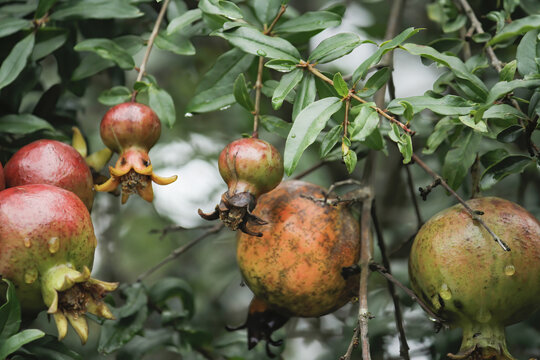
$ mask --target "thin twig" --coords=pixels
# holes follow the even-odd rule
[[[138,70],[138,74],[136,79],[136,83],[137,82],[141,81],[144,75],[151,51],[156,37],[157,37],[161,23],[163,19],[170,1],[171,0],[165,0],[161,8],[148,41],[146,51],[140,66]],[[138,92],[134,90],[131,101],[135,101]]]
[[[139,282],[169,262],[175,259],[195,245],[210,235],[217,233],[223,228],[223,224],[220,222],[205,232],[195,239],[188,243],[179,247],[174,250],[157,264],[152,267],[140,275],[138,277],[136,281]]]
[[[296,180],[297,180],[301,179],[316,170],[323,166],[326,162],[327,161],[321,161],[316,164],[298,174],[291,179]]]
[[[208,229],[212,227],[212,225],[205,225],[191,228],[187,228],[182,226],[174,225],[170,226],[167,226],[161,229],[152,229],[148,232],[151,234],[160,234],[159,240],[163,239],[166,235],[167,235],[172,232],[184,231],[193,230]]]
[[[396,293],[394,283],[389,281],[387,284],[390,295],[391,295],[394,306],[395,314],[395,320],[399,335],[400,347],[400,354],[402,358],[406,360],[410,359],[409,352],[409,347],[406,338],[403,322],[403,317],[398,297]],[[387,269],[388,273],[391,274],[390,262],[387,253],[382,231],[377,217],[375,202],[373,203],[371,214],[377,238],[377,242],[381,252],[383,266]]]
[[[479,216],[480,214],[476,211],[470,208],[466,202],[445,182],[445,180],[436,173],[415,154],[412,154],[412,159],[422,168],[430,175],[436,180],[440,178],[440,184],[453,196],[461,203],[470,215],[472,219],[479,222],[493,238],[501,247],[505,251],[509,251],[511,250],[507,244],[495,234]]]

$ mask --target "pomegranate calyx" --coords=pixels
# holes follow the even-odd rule
[[[210,213],[204,213],[200,208],[198,211],[199,215],[206,220],[214,220],[219,219],[228,227],[233,231],[240,230],[249,235],[261,237],[262,233],[253,231],[247,228],[247,224],[249,223],[257,225],[264,225],[268,223],[252,213],[252,212],[256,205],[256,198],[249,192],[242,192],[229,195],[229,191],[226,191],[221,198],[220,204],[216,205],[214,212]]]
[[[85,315],[88,312],[107,319],[113,319],[114,317],[102,299],[108,292],[113,291],[118,287],[118,283],[106,282],[91,278],[89,268],[85,266],[81,272],[74,269],[69,265],[63,264],[51,268],[44,274],[42,282],[42,294],[45,305],[48,307],[48,313],[53,315],[57,327],[59,340],[61,340],[67,335],[67,324],[70,323],[80,338],[82,344],[86,343],[88,336],[88,327]]]

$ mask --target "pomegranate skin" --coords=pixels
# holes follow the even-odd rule
[[[159,119],[155,112],[149,107],[143,104],[132,102],[119,104],[109,109],[101,121],[100,130],[101,137],[105,145],[114,152],[121,153],[123,149],[134,146],[139,147],[148,151],[159,139],[161,132],[161,124]]]
[[[512,359],[506,347],[504,327],[523,320],[540,307],[540,223],[528,212],[518,205],[506,200],[494,197],[472,199],[466,203],[473,209],[485,212],[480,218],[511,248],[509,252],[504,251],[493,239],[482,226],[473,220],[463,206],[457,205],[438,213],[420,229],[413,244],[409,261],[409,273],[413,289],[428,306],[451,326],[463,328],[463,340],[458,356],[500,359]]]
[[[4,189],[5,189],[5,183],[4,172],[1,161],[0,163],[0,191]]]
[[[220,154],[218,162],[220,174],[228,186],[229,197],[241,192],[249,192],[256,198],[262,194],[270,191],[276,187],[281,181],[284,172],[283,163],[280,153],[274,146],[263,140],[255,138],[242,138],[232,142],[225,147]]]
[[[73,192],[83,201],[89,211],[92,209],[94,197],[92,174],[83,157],[71,146],[55,140],[44,139],[35,141],[23,147],[16,152],[6,164],[5,170],[6,187],[12,187],[31,184],[50,184]]]
[[[315,317],[324,315],[341,307],[357,294],[358,278],[354,276],[348,277],[346,281],[341,274],[342,268],[356,264],[360,255],[359,238],[360,234],[358,222],[346,207],[329,205],[306,198],[304,196],[323,199],[324,188],[302,181],[286,181],[271,192],[261,195],[254,213],[268,221],[267,225],[258,227],[263,237],[258,237],[238,232],[237,251],[237,261],[246,283],[256,296],[267,302],[271,308],[286,316]]]

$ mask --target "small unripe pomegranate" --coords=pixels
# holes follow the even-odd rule
[[[439,213],[426,222],[417,235],[412,246],[409,263],[409,271],[412,287],[420,298],[439,316],[451,326],[462,328],[463,338],[459,353],[449,357],[463,359],[513,359],[506,347],[504,327],[524,320],[540,307],[540,223],[526,210],[514,203],[500,198],[487,197],[470,200],[466,203],[472,208],[483,212],[482,218],[489,228],[509,246],[512,251],[504,251],[481,225],[474,221],[462,205],[456,205]]]
[[[356,264],[360,256],[359,231],[358,222],[344,204],[333,206],[324,202],[324,188],[302,181],[285,181],[273,191],[260,196],[254,214],[267,220],[269,224],[261,227],[262,237],[256,237],[239,232],[237,244],[237,261],[245,282],[255,295],[268,303],[269,307],[285,316],[318,317],[334,311],[348,302],[357,294],[358,275],[351,276],[346,279],[342,276],[342,269]]]
[[[121,184],[123,205],[130,195],[136,193],[144,199],[151,202],[153,197],[152,181],[160,185],[166,185],[175,181],[177,176],[165,178],[158,176],[154,173],[148,153],[150,149],[159,139],[161,132],[161,123],[154,111],[146,105],[134,102],[127,102],[115,106],[108,110],[101,121],[100,130],[101,137],[105,145],[114,152],[119,153],[119,157],[114,168],[109,167],[111,176],[105,183],[95,186],[95,190],[108,192],[113,191]]]
[[[220,203],[212,214],[206,214],[199,210],[200,217],[209,220],[221,219],[225,225],[234,230],[239,229],[248,234],[258,236],[262,234],[250,231],[246,225],[250,222],[260,225],[264,225],[265,221],[252,214],[259,196],[272,190],[280,183],[284,172],[283,163],[280,153],[274,146],[263,140],[255,138],[242,138],[234,141],[226,146],[220,154],[218,164],[220,173],[223,179],[227,183],[228,189],[223,195]]]
[[[85,316],[86,312],[110,319],[114,317],[102,299],[107,292],[115,290],[118,284],[105,282],[90,277],[96,242],[90,215],[86,207],[74,193],[51,185],[37,184],[12,187],[0,192],[0,274],[14,283],[23,314],[30,317],[45,309],[54,317],[60,340],[66,336],[68,321],[72,326],[84,344],[88,338],[88,327]]]
[[[0,191],[4,189],[5,189],[5,185],[4,172],[1,161],[0,163]]]
[[[92,174],[83,157],[71,146],[55,140],[44,139],[35,141],[21,148],[10,158],[5,167],[5,178],[7,187],[12,187],[30,184],[48,184],[60,187],[73,192],[83,201],[89,211],[91,210],[94,198]]]
[[[273,340],[271,337],[272,333],[280,328],[288,321],[289,317],[285,316],[274,310],[262,299],[254,296],[249,305],[247,319],[244,324],[237,327],[225,327],[229,331],[234,331],[243,329],[247,329],[248,345],[248,349],[250,350],[256,346],[261,341],[266,341],[266,354],[272,358],[276,356],[270,351],[270,345],[279,346],[284,342],[281,340]]]

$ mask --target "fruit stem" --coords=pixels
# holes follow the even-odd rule
[[[449,358],[472,358],[506,360],[515,360],[508,351],[505,338],[504,327],[497,324],[489,323],[481,323],[475,322],[462,325],[463,331],[462,342],[459,353],[455,355],[449,354]]]

